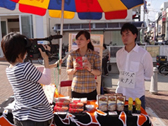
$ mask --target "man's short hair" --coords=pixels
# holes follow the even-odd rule
[[[11,63],[15,63],[15,62],[19,55],[20,55],[23,60],[25,53],[26,55],[27,50],[26,46],[27,42],[26,39],[28,39],[27,37],[18,33],[12,32],[8,34],[3,37],[1,43],[1,47],[3,51],[5,57],[7,61]]]
[[[127,31],[128,30],[132,32],[132,34],[136,34],[138,37],[138,30],[135,25],[134,25],[130,23],[125,23],[122,27],[120,33],[122,36],[122,32]],[[137,38],[137,36],[135,39],[136,42]]]

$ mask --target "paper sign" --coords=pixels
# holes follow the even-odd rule
[[[136,87],[135,86],[135,83],[136,73],[132,72],[120,71],[119,80],[119,85],[123,87],[132,88]]]

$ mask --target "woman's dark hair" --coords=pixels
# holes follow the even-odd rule
[[[135,25],[134,25],[130,23],[125,23],[122,27],[120,33],[122,36],[122,32],[129,30],[133,33],[131,34],[136,34],[138,37],[138,30]],[[137,38],[137,36],[135,39],[136,42]]]
[[[7,61],[11,63],[15,63],[17,57],[18,59],[19,55],[20,55],[23,60],[25,54],[27,51],[26,45],[27,43],[28,38],[25,36],[18,33],[17,33],[12,32],[8,34],[3,37],[1,43],[1,47],[3,51],[5,57]]]
[[[84,31],[79,31],[77,35],[76,34],[76,39],[83,34],[86,38],[87,40],[90,39],[90,33],[88,31],[82,30]],[[90,41],[87,46],[89,49],[94,50],[94,46],[92,45],[91,41]]]
[[[107,49],[106,44],[103,44],[104,49]]]

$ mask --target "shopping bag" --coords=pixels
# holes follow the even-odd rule
[[[55,88],[56,90],[55,84],[51,84],[49,85],[43,85],[43,89],[49,103],[52,104],[53,102],[54,95],[55,93]]]
[[[108,71],[111,71],[111,64],[109,63],[108,67]]]

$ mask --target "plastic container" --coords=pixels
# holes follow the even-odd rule
[[[130,97],[128,100],[128,113],[131,114],[132,114],[133,108],[133,99]]]
[[[94,109],[94,105],[85,105],[86,110],[88,111],[92,111]]]
[[[141,112],[141,100],[138,98],[135,99],[135,105],[136,111],[139,115]]]

